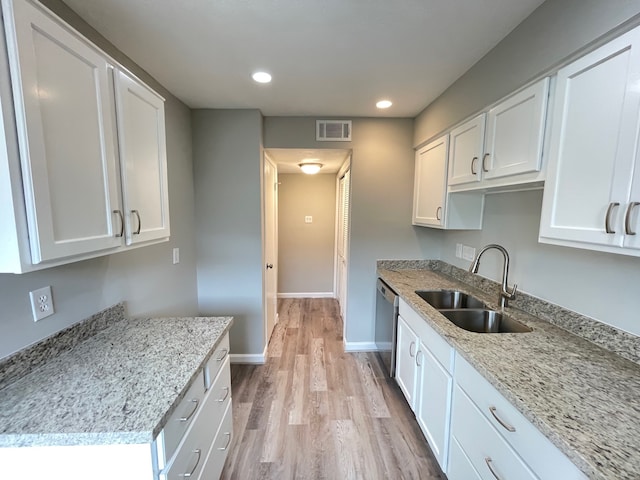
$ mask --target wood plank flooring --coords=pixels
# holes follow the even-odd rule
[[[256,479],[368,479],[447,479],[441,472],[411,412],[394,380],[388,378],[377,355],[373,353],[345,353],[343,348],[342,323],[337,302],[332,299],[284,299],[279,301],[279,321],[274,330],[268,349],[268,359],[265,365],[231,365],[234,424],[234,439],[222,475],[223,479],[251,480]]]

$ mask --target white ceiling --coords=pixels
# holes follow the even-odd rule
[[[324,174],[336,174],[347,158],[350,154],[351,150],[333,149],[269,149],[265,152],[277,166],[278,173],[302,173],[297,164],[314,161],[323,165],[319,173]]]
[[[544,1],[542,0],[63,0],[75,11],[191,108],[258,108],[267,116],[290,115],[379,116],[412,117],[417,114],[484,55]],[[274,75],[270,85],[256,85],[249,75],[259,68]],[[373,104],[383,97],[395,102],[390,110],[378,111]]]

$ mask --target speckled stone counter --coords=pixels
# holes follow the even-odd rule
[[[591,479],[640,479],[640,365],[598,346],[555,325],[516,308],[506,307],[506,313],[534,329],[531,333],[511,334],[477,334],[457,327],[415,294],[415,290],[457,289],[472,294],[497,310],[497,297],[435,270],[443,268],[435,262],[422,262],[416,270],[406,263],[380,262],[377,273],[386,282],[448,342]]]
[[[67,351],[59,353],[0,390],[0,447],[60,445],[133,444],[151,443],[162,429],[165,423],[232,324],[232,317],[183,317],[179,318],[140,318],[115,321],[74,345]],[[29,363],[29,359],[23,356],[20,361]]]

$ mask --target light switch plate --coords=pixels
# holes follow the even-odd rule
[[[456,258],[462,258],[462,255],[463,245],[459,243],[457,244],[456,245],[456,252],[455,254]]]
[[[51,286],[48,286],[29,292],[31,303],[33,318],[35,322],[52,315],[56,312],[55,311],[53,302]]]
[[[180,262],[180,249],[178,248],[173,248],[173,264],[179,264]]]
[[[464,260],[473,261],[475,257],[476,250],[474,247],[463,245],[462,253],[462,257]]]

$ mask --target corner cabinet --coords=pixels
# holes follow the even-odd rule
[[[413,211],[413,225],[424,226],[446,229],[480,229],[482,225],[482,215],[484,204],[484,198],[480,195],[463,193],[451,195],[447,189],[447,170],[449,151],[449,135],[445,135],[421,148],[416,152],[414,186]]]
[[[0,181],[12,209],[0,217],[0,239],[5,247],[0,255],[0,272],[20,273],[120,251],[127,245],[169,238],[169,231],[163,99],[118,67],[116,63],[43,7],[25,0],[1,0],[6,46],[0,55],[3,150],[0,159]]]
[[[548,175],[544,193],[539,242],[631,255],[640,256],[640,184],[640,161],[638,155],[638,127],[640,119],[640,95],[637,84],[640,73],[640,28],[636,28],[559,70],[553,109]]]

